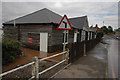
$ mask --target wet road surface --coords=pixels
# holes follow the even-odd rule
[[[89,52],[87,56],[83,57],[80,58],[71,65],[56,75],[54,78],[104,78],[106,77],[107,63],[107,51],[108,53],[107,49],[106,49],[104,44],[101,43],[97,45],[93,50]]]
[[[118,42],[118,76],[119,80],[120,80],[120,39]]]
[[[120,71],[118,68],[118,53],[120,50],[118,52],[119,43],[118,45],[119,41],[112,38],[111,39],[107,39],[106,41],[108,44],[108,48],[107,46],[108,50],[108,77],[110,78],[114,78],[113,80],[117,80],[115,78],[119,78],[118,77],[118,71]]]

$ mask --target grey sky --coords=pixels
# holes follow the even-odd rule
[[[89,25],[93,25],[97,24],[101,27],[103,24],[102,22],[104,21],[106,26],[110,25],[114,27],[115,28],[119,27],[118,26],[118,3],[116,2],[3,2],[2,5],[2,18],[3,22],[8,21],[12,19],[14,19],[33,12],[39,10],[43,8],[47,8],[63,16],[65,14],[67,14],[68,17],[79,17],[85,15],[87,15],[89,20]]]

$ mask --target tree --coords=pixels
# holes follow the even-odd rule
[[[106,34],[108,33],[108,28],[106,26],[102,26],[104,27],[101,27],[102,32]]]
[[[108,26],[108,33],[113,33],[113,28],[110,26]]]
[[[96,24],[95,27],[98,27],[98,24]]]

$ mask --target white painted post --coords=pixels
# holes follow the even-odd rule
[[[66,59],[65,64],[68,64],[69,58],[69,49],[67,47]]]
[[[66,36],[67,30],[65,30],[64,33],[64,38],[63,49],[63,53],[65,50],[66,44],[65,39],[66,41]],[[65,54],[63,54],[63,61],[65,58]]]
[[[63,47],[63,51],[65,51],[65,46],[66,46],[65,42],[66,38],[66,29],[64,32],[64,40]]]
[[[33,57],[33,61],[35,62],[33,66],[32,75],[33,77],[34,75],[37,80],[39,79],[39,62],[37,57]]]
[[[67,42],[68,44],[69,35],[69,31],[67,29]]]
[[[69,49],[67,47],[66,59],[66,64],[68,64],[69,56]],[[67,42],[68,44],[69,35],[69,31],[67,31]]]

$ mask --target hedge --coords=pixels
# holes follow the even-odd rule
[[[22,49],[23,44],[20,42],[16,40],[6,39],[2,39],[2,65],[6,65],[12,62],[18,57],[22,54],[21,47]]]

